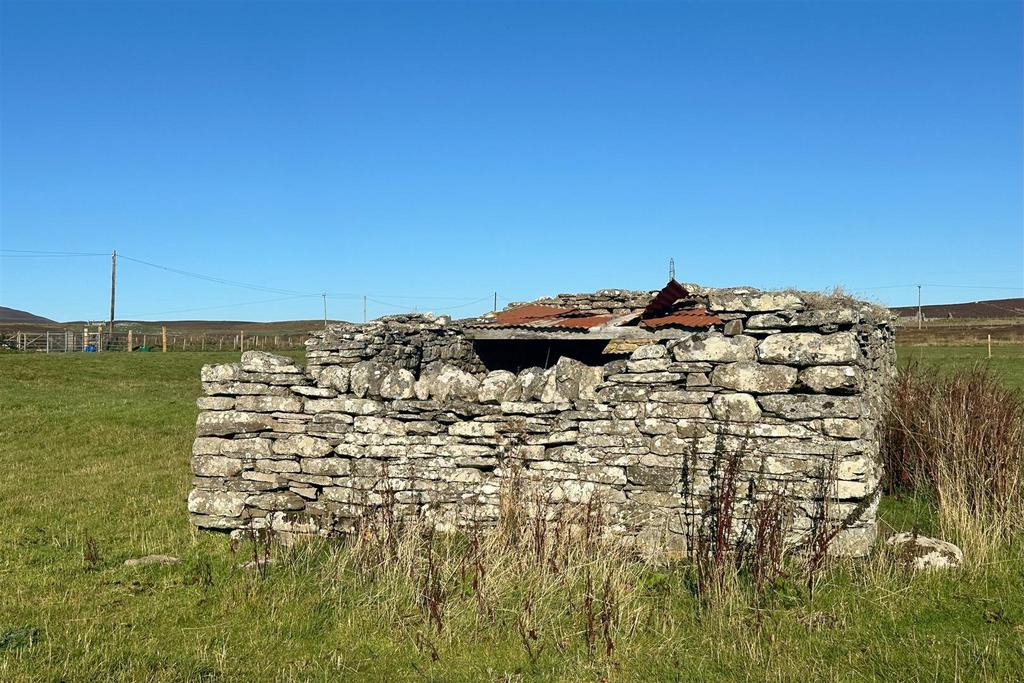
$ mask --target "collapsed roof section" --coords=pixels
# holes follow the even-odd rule
[[[642,336],[672,336],[689,331],[704,331],[723,323],[722,319],[706,310],[705,306],[692,297],[685,287],[673,279],[649,301],[645,307],[611,313],[596,313],[584,309],[536,303],[520,305],[492,314],[465,326],[466,337],[477,339],[553,339],[568,338],[613,339]]]

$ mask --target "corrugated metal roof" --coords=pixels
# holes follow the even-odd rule
[[[643,312],[644,316],[652,316],[658,313],[668,310],[677,301],[690,295],[689,292],[679,283],[674,278],[667,283],[649,303]]]
[[[469,327],[493,329],[516,328],[536,330],[567,331],[583,333],[605,325],[616,328],[637,326],[636,318],[642,315],[639,326],[646,329],[657,329],[668,327],[707,328],[722,322],[720,318],[707,312],[703,306],[669,312],[672,306],[689,295],[686,289],[673,279],[657,294],[644,310],[625,315],[602,314],[596,315],[578,309],[541,304],[527,304],[502,311],[485,320],[469,325]]]
[[[723,322],[717,315],[709,314],[703,306],[681,310],[663,316],[641,320],[640,326],[645,328],[656,329],[673,326],[696,328],[706,328]]]
[[[576,312],[576,309],[530,304],[499,312],[488,324],[495,326],[515,326],[543,319],[550,319]]]
[[[572,317],[561,318],[551,321],[552,327],[563,328],[569,328],[590,329],[604,324],[612,320],[616,316],[610,315],[593,315],[595,316]]]

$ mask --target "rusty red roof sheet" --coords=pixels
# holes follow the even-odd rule
[[[690,295],[689,292],[679,283],[673,278],[648,304],[643,313],[645,317],[651,316],[668,310],[677,301]]]
[[[723,322],[718,316],[708,313],[704,307],[693,307],[695,308],[680,310],[660,317],[645,319],[640,322],[641,327],[652,329],[658,329],[664,327],[675,326],[695,328],[706,328]]]
[[[543,319],[550,319],[576,312],[576,309],[533,304],[529,304],[500,312],[495,315],[490,323],[496,326],[515,326]]]
[[[571,317],[561,318],[551,321],[552,327],[578,329],[590,329],[604,324],[616,317],[612,315],[592,315],[594,316]],[[545,321],[538,321],[538,325],[543,322]]]
[[[585,332],[609,324],[617,326],[632,326],[637,324],[636,318],[642,315],[639,326],[646,329],[658,329],[666,327],[707,328],[723,322],[720,318],[707,312],[704,307],[696,307],[670,312],[672,306],[689,295],[685,288],[672,279],[655,297],[642,312],[638,311],[631,315],[594,314],[577,309],[541,304],[527,304],[497,313],[492,317],[469,326],[483,328],[522,328],[542,330]]]

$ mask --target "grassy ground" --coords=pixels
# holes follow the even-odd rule
[[[898,348],[898,358],[901,363],[917,362],[936,366],[947,369],[970,369],[976,366],[988,367],[1002,377],[1008,386],[1024,390],[1024,344],[992,346],[992,359],[987,358],[988,351],[986,346],[902,346]]]
[[[628,615],[614,630],[614,651],[590,653],[583,638],[577,587],[570,584],[532,624],[538,634],[531,647],[524,646],[521,598],[508,597],[486,621],[472,617],[472,597],[454,595],[452,617],[439,634],[409,597],[356,573],[337,549],[316,546],[279,560],[266,575],[237,568],[246,550],[232,555],[226,536],[192,531],[187,519],[188,461],[202,363],[231,360],[232,354],[162,354],[0,355],[0,495],[5,511],[0,539],[0,680],[667,680],[1020,680],[1024,667],[1024,559],[1013,548],[991,565],[963,571],[910,576],[877,558],[864,565],[834,567],[811,598],[798,580],[782,581],[764,602],[740,599],[723,608],[703,609],[690,591],[686,572],[674,567],[641,567],[628,587]],[[927,501],[891,498],[883,504],[882,517],[899,530],[934,523]],[[978,349],[914,349],[907,354],[928,362],[970,363],[978,360]],[[1024,385],[1024,359],[1019,351],[1001,348],[996,363],[1011,384]],[[176,566],[126,568],[123,560],[151,553],[171,553],[184,561]]]

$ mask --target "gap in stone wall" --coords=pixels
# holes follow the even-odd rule
[[[557,340],[540,340],[504,339],[502,340],[477,340],[473,342],[474,349],[488,371],[505,370],[518,373],[524,369],[532,367],[548,368],[556,364],[560,358],[567,357],[584,363],[591,366],[601,366],[616,358],[603,352],[607,344],[606,340],[581,339]]]

